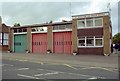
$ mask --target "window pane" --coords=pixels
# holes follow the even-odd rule
[[[2,39],[0,39],[0,45],[2,45]]]
[[[102,26],[102,19],[96,19],[95,22],[95,26]]]
[[[88,27],[92,27],[93,25],[93,20],[86,20],[86,26]]]
[[[2,33],[0,33],[0,39],[2,39]]]
[[[102,46],[102,39],[96,39],[96,46]]]
[[[53,30],[58,30],[58,26],[53,26]]]
[[[78,20],[77,23],[77,27],[85,27],[85,23],[84,20]]]
[[[32,28],[32,32],[35,32],[36,31],[35,28]]]
[[[14,29],[14,33],[17,33],[17,30],[19,29]]]
[[[59,27],[60,31],[61,29],[65,29],[67,27],[64,25],[60,25]]]
[[[4,33],[4,39],[8,39],[8,33]]]
[[[85,40],[83,39],[84,40],[79,40],[78,43],[79,46],[85,46]]]
[[[22,29],[18,29],[19,32],[22,32]]]
[[[72,25],[71,24],[67,24],[66,27],[66,29],[72,29]]]
[[[88,46],[94,46],[94,38],[93,37],[91,38],[92,37],[87,37],[86,44]]]
[[[3,45],[8,45],[8,40],[3,39],[5,40],[3,40]]]
[[[23,28],[23,32],[27,32],[27,29],[25,28]]]

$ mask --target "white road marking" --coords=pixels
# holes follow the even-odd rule
[[[62,64],[73,69],[78,70],[78,69],[68,64]]]
[[[30,68],[19,68],[21,69],[16,69],[19,70],[28,70]]]
[[[65,72],[57,71],[52,70],[40,69],[36,69],[38,70],[42,70],[52,72],[56,72],[63,73]]]
[[[99,67],[86,67],[81,69],[102,69],[107,71],[114,72],[114,71],[107,68]]]
[[[43,70],[52,72],[56,72],[66,74],[78,76],[89,77],[87,78],[92,77],[97,77],[97,76],[85,75],[83,74],[71,73],[59,71],[52,70],[40,69],[36,69],[39,70]],[[42,77],[42,74],[41,75]],[[103,78],[104,78],[104,77],[103,76]]]
[[[95,79],[106,79],[103,77],[92,77],[87,79],[92,79],[90,80]]]
[[[92,77],[87,79],[92,79],[90,80],[94,79],[97,79],[97,77]]]
[[[32,79],[41,79],[36,77],[26,75],[18,74],[16,75],[19,76],[20,76]]]
[[[38,76],[49,75],[54,75],[59,73],[57,72],[52,72],[54,73],[51,73],[39,74],[33,76]]]

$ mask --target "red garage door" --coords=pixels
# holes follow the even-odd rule
[[[32,34],[32,52],[35,53],[46,53],[47,49],[47,34],[46,33],[42,34],[44,33],[40,34],[42,33],[38,34]]]
[[[71,48],[72,44],[71,37],[72,33],[70,32],[55,32],[57,33],[53,33],[53,49],[54,53],[61,53],[70,54],[71,52]]]

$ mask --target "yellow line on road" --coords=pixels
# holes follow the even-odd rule
[[[78,69],[68,64],[64,64],[64,65],[73,69],[78,70]]]

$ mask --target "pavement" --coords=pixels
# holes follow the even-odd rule
[[[72,66],[83,67],[95,67],[110,68],[119,69],[118,66],[119,54],[111,54],[110,56],[94,55],[75,55],[77,56],[66,54],[41,54],[25,53],[2,53],[2,59],[18,60],[25,61],[34,62],[44,64],[44,63],[55,64],[67,64]]]

